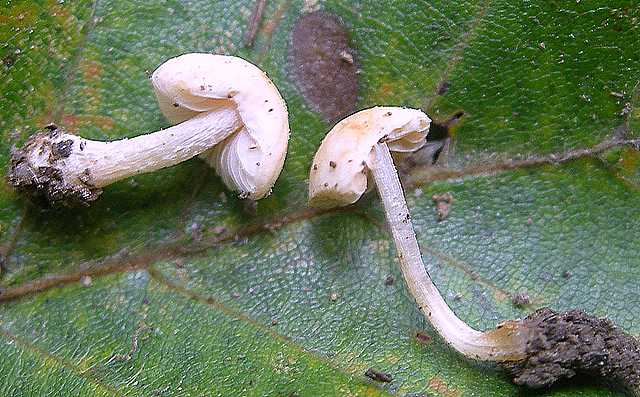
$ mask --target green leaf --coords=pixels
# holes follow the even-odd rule
[[[339,16],[347,29],[359,72],[358,110],[377,104],[421,107],[442,125],[456,113],[465,113],[449,130],[451,143],[432,167],[419,158],[399,164],[425,262],[436,284],[456,313],[476,328],[487,329],[504,320],[521,317],[543,305],[562,310],[576,307],[611,319],[630,334],[639,335],[640,225],[640,173],[638,91],[640,72],[640,9],[634,1],[533,2],[483,1],[268,1],[253,48],[242,46],[254,1],[99,0],[87,1],[7,1],[0,11],[0,162],[7,164],[11,146],[22,144],[30,134],[50,121],[92,139],[113,139],[153,131],[168,125],[157,108],[146,74],[171,56],[194,51],[210,51],[243,56],[263,68],[280,89],[290,108],[291,141],[284,170],[270,197],[259,202],[255,213],[226,190],[212,170],[198,160],[110,185],[91,208],[47,210],[29,204],[5,183],[0,184],[0,257],[4,263],[0,283],[0,394],[10,396],[43,395],[151,396],[216,395],[314,396],[361,395],[507,396],[522,393],[497,369],[465,361],[441,342],[405,291],[379,201],[373,192],[353,207],[324,213],[306,207],[306,182],[311,158],[330,126],[299,93],[288,57],[291,30],[302,13],[321,9]],[[617,396],[621,395],[583,379],[534,394],[549,396]],[[431,195],[448,191],[455,197],[447,218],[438,222]],[[393,375],[392,383],[376,383],[363,375],[370,366]],[[529,294],[530,304],[517,308],[510,298],[520,292]]]

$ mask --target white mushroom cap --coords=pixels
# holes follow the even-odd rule
[[[170,122],[177,123],[190,119],[197,114],[231,106],[236,109],[244,127],[217,146],[200,156],[214,167],[228,188],[239,192],[241,196],[256,200],[269,194],[282,169],[287,149],[289,130],[286,104],[275,86],[262,70],[247,61],[237,57],[200,53],[189,53],[168,60],[154,71],[152,81],[161,111]]]
[[[342,120],[333,127],[323,140],[314,158],[310,173],[309,194],[309,204],[316,207],[325,207],[344,206],[356,202],[367,189],[368,170],[376,164],[372,149],[379,141],[385,141],[392,152],[414,152],[424,145],[431,121],[429,117],[420,110],[397,107],[374,107],[356,113]]]

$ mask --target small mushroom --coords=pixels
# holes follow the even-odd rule
[[[367,189],[369,175],[368,170],[372,169],[376,161],[372,148],[379,142],[384,142],[391,151],[407,153],[420,149],[424,145],[431,119],[419,110],[395,107],[374,107],[354,114],[337,123],[324,139],[315,156],[310,175],[309,202],[313,207],[326,208],[349,205],[356,202]]]
[[[311,205],[325,207],[348,205],[358,200],[367,188],[367,176],[371,174],[381,198],[390,230],[394,240],[401,271],[408,289],[422,312],[442,338],[458,352],[471,359],[497,362],[512,376],[514,383],[534,388],[547,387],[559,380],[579,373],[604,377],[612,384],[622,385],[634,396],[640,396],[640,344],[637,339],[621,331],[608,320],[594,317],[577,310],[560,313],[547,309],[541,309],[522,320],[505,321],[492,330],[484,331],[475,330],[455,315],[441,295],[425,268],[407,206],[404,194],[390,151],[409,151],[421,148],[429,128],[430,120],[422,111],[400,108],[376,107],[356,113],[339,122],[326,136],[319,148],[310,171],[309,200]]]
[[[98,197],[104,187],[121,179],[171,166],[199,155],[214,167],[229,189],[239,192],[240,196],[256,200],[268,195],[283,166],[287,148],[289,132],[287,107],[275,86],[258,67],[240,58],[229,56],[199,53],[189,53],[170,59],[157,68],[151,79],[161,111],[174,126],[152,133],[110,142],[93,141],[70,134],[53,125],[31,136],[22,148],[13,150],[8,178],[10,183],[19,190],[38,196],[44,196],[51,204],[64,204],[76,202],[87,204]]]
[[[467,357],[482,360],[499,360],[516,358],[524,354],[522,341],[519,335],[510,333],[511,328],[506,326],[498,330],[485,333],[474,330],[456,316],[439,293],[425,269],[410,217],[405,198],[390,151],[407,152],[418,150],[424,145],[431,119],[420,110],[394,107],[374,107],[354,114],[342,120],[327,134],[316,153],[310,173],[309,194],[309,205],[323,208],[348,205],[356,202],[367,189],[367,177],[371,174],[383,203],[387,220],[394,238],[402,273],[409,290],[416,300],[418,306],[441,336],[452,346]],[[336,162],[336,167],[331,167],[330,161]]]

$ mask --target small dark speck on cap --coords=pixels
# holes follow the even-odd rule
[[[329,161],[329,166],[332,168],[336,168],[337,165],[336,162],[332,161]]]
[[[177,103],[173,103],[174,108],[175,107],[179,107],[179,104]]]

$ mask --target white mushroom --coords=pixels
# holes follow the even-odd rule
[[[394,239],[402,273],[408,288],[423,313],[444,339],[459,352],[468,357],[481,360],[502,361],[521,358],[524,353],[526,336],[514,322],[506,323],[498,329],[486,332],[480,332],[470,327],[456,316],[439,293],[425,269],[402,188],[389,150],[407,152],[417,150],[424,144],[430,123],[429,117],[419,110],[393,107],[375,107],[361,111],[342,120],[327,134],[315,156],[310,173],[309,200],[311,205],[319,207],[343,206],[354,203],[366,191],[368,174],[372,174],[386,213],[386,217]]]
[[[222,105],[236,109],[242,122],[242,127],[222,145],[218,145],[201,155],[214,168],[229,188],[251,199],[256,200],[268,195],[283,167],[289,137],[288,114],[285,103],[275,86],[258,67],[240,58],[228,56],[197,53],[191,53],[168,60],[153,73],[152,80],[161,111],[170,122],[179,123],[203,112],[215,111]]]
[[[51,203],[64,203],[78,201],[86,203],[99,197],[102,187],[129,176],[153,171],[177,164],[199,154],[214,167],[226,185],[244,197],[256,200],[268,195],[283,166],[287,148],[289,131],[286,105],[275,86],[258,67],[240,58],[220,55],[195,53],[184,55],[168,60],[155,71],[151,78],[161,110],[171,122],[180,124],[157,132],[112,142],[96,142],[70,134],[53,126],[32,136],[21,150],[13,150],[9,178],[10,183],[20,190],[46,197]]]
[[[337,123],[324,139],[314,158],[310,176],[309,194],[310,204],[316,207],[328,207],[348,205],[357,201],[367,188],[368,169],[372,168],[375,161],[372,149],[380,140],[385,141],[391,150],[398,152],[414,152],[424,145],[430,122],[430,118],[419,110],[394,107],[374,107],[354,114]]]

